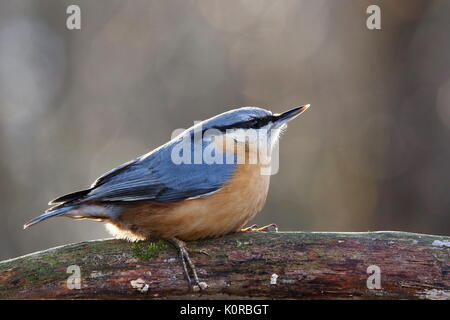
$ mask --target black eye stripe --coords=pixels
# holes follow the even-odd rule
[[[263,118],[254,118],[250,120],[244,121],[231,125],[214,127],[214,128],[223,132],[230,129],[258,129],[264,126],[274,119],[272,115],[269,115]]]

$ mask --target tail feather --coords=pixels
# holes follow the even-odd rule
[[[53,205],[58,204],[70,202],[77,200],[79,200],[88,194],[91,190],[92,189],[85,189],[87,190],[83,190],[71,193],[60,197],[53,200],[48,203],[49,205]]]
[[[64,207],[56,208],[52,210],[48,211],[41,215],[31,220],[25,224],[23,225],[24,229],[25,229],[33,225],[49,218],[63,214],[73,209],[75,207],[73,206],[66,206],[68,207]]]

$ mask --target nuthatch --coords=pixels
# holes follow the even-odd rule
[[[190,267],[196,285],[201,286],[194,267],[183,242],[209,237],[215,237],[238,231],[263,231],[268,228],[241,228],[251,220],[263,207],[268,193],[270,174],[262,174],[262,168],[268,164],[261,161],[261,155],[270,153],[287,122],[297,116],[310,106],[305,105],[277,115],[265,109],[253,107],[237,108],[196,124],[183,132],[165,144],[148,153],[107,172],[96,180],[90,188],[59,197],[49,203],[52,207],[43,214],[25,224],[24,229],[50,217],[61,216],[76,219],[88,219],[106,222],[110,231],[117,237],[131,240],[156,239],[166,239],[178,249],[186,278],[192,284],[186,264]],[[252,130],[258,134],[254,135],[247,134]]]

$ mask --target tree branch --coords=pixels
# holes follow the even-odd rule
[[[450,237],[396,232],[339,233],[281,232],[277,233],[243,233],[230,235],[216,239],[188,243],[192,258],[198,270],[200,279],[208,284],[209,288],[201,292],[189,291],[176,251],[163,241],[133,243],[117,240],[99,240],[67,245],[0,262],[0,298],[27,299],[49,298],[53,299],[94,298],[145,299],[196,298],[235,298],[240,299],[252,297],[262,298],[327,299],[333,298],[346,299],[358,298],[369,299],[450,299]],[[80,289],[68,289],[77,286],[77,274],[78,266],[80,271]],[[206,250],[210,256],[194,253],[201,249]],[[380,277],[377,283],[378,269]]]

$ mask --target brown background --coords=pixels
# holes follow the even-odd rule
[[[343,231],[398,230],[449,235],[450,225],[450,107],[450,1],[412,0],[395,1],[303,0],[233,0],[166,1],[119,0],[74,1],[0,1],[0,258],[6,258],[62,244],[108,236],[101,223],[55,219],[22,232],[22,223],[46,210],[47,201],[57,196],[86,187],[100,174],[167,141],[173,131],[237,106],[262,106],[278,112],[296,105],[310,103],[313,107],[292,124],[281,140],[280,171],[273,178],[266,207],[254,221],[260,225],[276,222],[282,230]],[[382,30],[372,32],[365,27],[366,9],[369,4],[380,4],[382,12]],[[71,4],[81,5],[82,31],[70,31],[65,28],[66,8]]]

